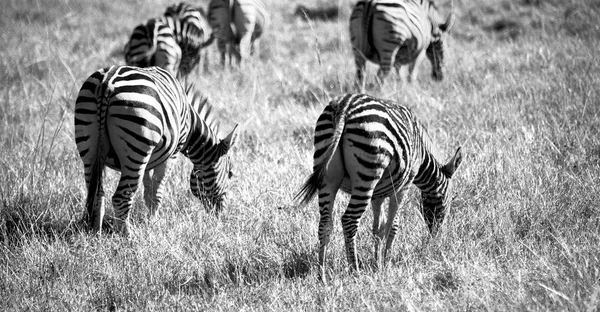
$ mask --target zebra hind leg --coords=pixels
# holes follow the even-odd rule
[[[141,168],[133,169],[136,165],[128,162],[126,163],[122,163],[121,175],[117,189],[112,199],[113,205],[115,212],[115,224],[117,231],[121,232],[126,237],[130,237],[132,233],[130,222],[130,211],[133,205],[133,198],[139,186],[142,182],[142,178],[145,171],[145,165],[141,166]],[[149,155],[140,162],[146,164],[149,159]]]
[[[373,226],[372,230],[374,241],[374,255],[377,267],[381,267],[380,259],[382,259],[381,254],[381,243],[383,239],[382,224],[383,221],[381,211],[381,207],[385,198],[383,197],[381,198],[373,199],[371,203],[373,214]]]
[[[330,237],[333,229],[334,205],[336,196],[344,177],[344,169],[340,150],[338,149],[334,154],[327,168],[327,171],[318,191],[318,198],[320,217],[318,232],[319,240],[320,244],[319,249],[319,262],[321,270],[321,276],[324,281],[325,279],[325,264],[327,256],[328,246],[330,242]]]

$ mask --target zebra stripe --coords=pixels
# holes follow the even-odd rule
[[[402,203],[409,184],[413,183],[421,189],[423,202],[423,216],[431,234],[436,235],[439,226],[442,222],[449,206],[451,178],[463,158],[459,147],[454,156],[447,164],[441,165],[434,156],[437,152],[427,132],[409,109],[393,102],[379,99],[363,94],[346,94],[335,99],[326,106],[316,123],[314,141],[314,165],[313,172],[296,196],[304,206],[318,193],[320,213],[319,234],[320,245],[319,260],[323,268],[332,229],[333,208],[336,195],[339,189],[351,194],[350,202],[341,219],[346,241],[346,251],[349,264],[352,269],[358,269],[355,241],[359,221],[371,201],[374,213],[373,233],[379,239],[376,244],[376,257],[379,259],[379,241],[386,239],[386,244],[383,257],[388,253],[395,238],[398,226],[395,216],[398,208]],[[388,196],[390,200],[387,221],[384,225],[380,213],[381,204]]]
[[[235,57],[239,65],[248,58],[250,54],[258,54],[259,50],[259,39],[268,25],[270,17],[265,5],[261,0],[212,0],[209,5],[208,16],[209,22],[217,39],[218,48],[221,55],[221,63],[225,67],[225,53],[229,44],[229,60],[230,66],[232,61],[232,55]]]
[[[141,67],[157,66],[169,71],[172,75],[177,75],[180,64],[181,56],[181,50],[175,40],[173,32],[166,24],[159,20],[155,19],[150,19],[145,24],[141,24],[136,27],[124,49],[125,60],[127,65]]]
[[[183,56],[181,62],[180,69],[182,76],[186,76],[197,66],[200,61],[201,55],[201,50],[210,45],[213,40],[212,31],[208,23],[205,12],[202,8],[196,7],[183,2],[173,5],[167,8],[162,19],[173,31],[177,42],[181,48]]]
[[[409,74],[408,81],[416,80],[417,75],[417,68],[426,56],[432,64],[432,75],[434,80],[442,80],[443,76],[442,70],[444,59],[443,36],[452,26],[455,14],[451,13],[444,21],[433,2],[426,0],[407,0],[403,1],[385,0],[361,0],[354,6],[350,19],[350,34],[355,59],[357,83],[364,89],[363,75],[365,68],[365,60],[372,61],[380,66],[377,76],[381,83],[389,73],[393,65],[399,73],[400,66],[408,65]]]
[[[125,66],[114,66],[96,71],[84,83],[78,95],[75,106],[75,139],[80,156],[83,162],[88,195],[86,204],[89,225],[97,232],[101,230],[104,208],[104,192],[102,186],[102,176],[105,166],[120,171],[121,175],[117,189],[112,199],[118,228],[126,235],[130,234],[129,213],[132,206],[132,199],[140,183],[144,184],[144,199],[152,217],[160,207],[163,195],[164,179],[168,172],[170,161],[179,151],[189,158],[194,166],[192,174],[197,182],[192,187],[192,193],[218,212],[222,208],[229,183],[229,171],[231,167],[228,151],[238,135],[235,128],[223,141],[217,138],[218,130],[211,121],[210,107],[205,98],[191,87],[186,92],[172,75],[159,67],[141,68]]]

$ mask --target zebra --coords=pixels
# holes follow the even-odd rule
[[[83,84],[76,99],[74,120],[76,145],[84,165],[85,177],[88,192],[86,201],[88,224],[96,233],[100,233],[104,214],[104,193],[102,185],[103,169],[107,167],[120,171],[121,175],[118,186],[112,200],[115,211],[116,226],[126,237],[130,235],[129,213],[132,206],[132,199],[140,183],[144,184],[144,200],[152,218],[160,207],[163,195],[164,178],[168,173],[170,161],[179,152],[190,159],[193,165],[190,181],[192,193],[217,213],[223,208],[231,176],[230,149],[237,140],[237,126],[222,140],[216,136],[219,132],[205,97],[190,86],[186,91],[170,73],[158,67],[141,68],[126,66],[113,66],[95,71]]]
[[[229,61],[231,67],[231,62],[232,55],[236,58],[238,65],[241,65],[243,60],[246,60],[250,54],[258,54],[259,48],[259,40],[264,30],[268,25],[270,17],[265,5],[261,0],[212,0],[209,5],[208,14],[209,22],[217,39],[217,43],[221,58],[221,63],[224,68],[225,64],[225,53],[229,43]]]
[[[186,76],[197,66],[200,61],[201,55],[201,51],[211,44],[214,40],[213,34],[207,20],[206,14],[202,8],[193,6],[186,3],[182,2],[168,7],[164,13],[161,19],[165,23],[172,29],[178,44],[182,50],[182,58],[180,68],[182,76]]]
[[[380,65],[377,76],[380,83],[388,75],[393,65],[399,73],[400,67],[408,64],[408,81],[411,82],[417,78],[417,68],[426,56],[432,64],[432,78],[437,81],[444,79],[442,69],[444,61],[443,35],[451,29],[454,21],[454,15],[452,11],[444,21],[433,2],[426,0],[371,0],[360,0],[353,8],[350,19],[350,33],[355,61],[357,84],[364,90],[363,74],[365,69],[365,59]]]
[[[158,66],[168,71],[173,75],[178,76],[182,52],[170,27],[160,20],[155,18],[148,20],[145,24],[141,24],[135,27],[131,36],[124,49],[125,61],[127,65],[141,67]]]
[[[300,200],[300,206],[306,205],[318,192],[320,215],[318,234],[320,242],[319,261],[323,273],[332,226],[334,200],[339,189],[351,194],[350,201],[341,219],[344,233],[348,263],[353,271],[359,270],[355,242],[359,221],[370,202],[373,209],[373,233],[376,239],[375,250],[376,259],[380,259],[380,242],[386,239],[383,260],[390,251],[398,229],[397,210],[403,203],[410,182],[422,190],[422,213],[431,235],[436,236],[450,203],[451,178],[463,159],[460,146],[450,161],[443,165],[434,157],[437,151],[426,130],[409,109],[396,103],[363,94],[345,94],[334,99],[326,106],[316,122],[314,138],[314,163],[313,172],[302,186],[294,200]],[[388,196],[390,200],[385,225],[381,215],[381,205]]]

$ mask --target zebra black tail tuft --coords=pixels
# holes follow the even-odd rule
[[[294,198],[294,202],[299,202],[300,207],[306,206],[312,199],[316,194],[320,185],[322,182],[325,175],[326,170],[326,166],[323,164],[321,164],[316,167],[314,171],[308,178]]]
[[[104,165],[103,158],[97,155],[96,159],[92,165],[92,169],[90,177],[90,182],[88,188],[88,192],[86,201],[87,217],[87,221],[90,228],[94,227],[93,226],[94,220],[99,217],[95,214],[100,211],[96,207],[98,192],[100,188],[102,182],[103,176],[103,169]]]

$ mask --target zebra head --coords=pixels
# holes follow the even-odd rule
[[[450,161],[440,168],[439,173],[436,179],[436,183],[426,191],[422,191],[423,216],[425,220],[431,235],[435,237],[443,221],[447,211],[450,207],[451,200],[452,194],[451,196],[452,177],[458,167],[462,161],[462,157],[461,148],[459,147]]]
[[[209,105],[207,97],[196,91],[191,94],[190,104],[196,116],[199,120],[196,124],[193,142],[189,147],[187,153],[194,165],[193,169],[190,175],[190,185],[192,193],[201,201],[208,210],[213,210],[218,214],[224,206],[227,193],[233,173],[232,163],[230,159],[230,154],[228,153],[237,140],[238,134],[238,125],[222,140],[218,139],[219,126],[212,113],[212,107]]]
[[[432,38],[430,43],[426,50],[426,54],[432,65],[432,76],[434,80],[441,81],[443,78],[444,52],[443,39],[444,34],[450,30],[454,22],[454,15],[453,10],[444,21],[439,14],[433,3],[430,3],[430,21],[432,25]]]
[[[214,210],[217,216],[224,207],[227,193],[229,187],[231,178],[234,176],[232,164],[228,152],[237,139],[237,125],[228,136],[217,144],[214,154],[210,158],[208,162],[200,164],[194,164],[194,168],[190,176],[190,184],[192,192],[205,206],[209,210]]]

